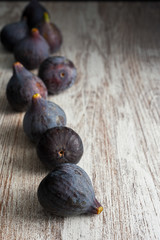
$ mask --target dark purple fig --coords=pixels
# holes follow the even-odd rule
[[[37,143],[44,132],[50,128],[52,128],[58,126],[62,126],[66,124],[66,116],[63,110],[56,104],[52,102],[43,99],[39,94],[35,94],[32,98],[32,103],[30,107],[26,113],[24,117],[23,123],[23,127],[24,131],[31,141]]]
[[[55,215],[60,216],[72,216],[87,213],[100,214],[103,210],[103,208],[99,202],[97,201],[91,181],[89,177],[85,171],[77,165],[67,163],[69,164],[61,164],[58,166],[43,179],[40,184],[37,191],[38,199],[43,208],[48,211]]]
[[[31,70],[39,67],[39,66],[43,60],[49,56],[49,46],[45,39],[41,36],[38,30],[39,29],[33,28],[31,31],[30,35],[22,40],[16,45],[14,49],[14,53],[16,60],[21,62],[26,68]]]
[[[83,144],[81,139],[77,133],[73,130],[71,128],[65,127],[57,127],[49,129],[42,135],[42,136],[38,144],[37,145],[37,154],[39,158],[45,166],[51,169],[52,169],[57,165],[63,163],[73,163],[75,164],[79,162],[83,154]]]
[[[21,63],[17,62],[13,64],[13,75],[9,81],[7,86],[6,93],[8,101],[13,109],[17,111],[25,111],[31,105],[32,97],[35,93],[39,93],[44,98],[48,97],[47,96],[47,91],[46,87],[41,79],[36,76],[27,70]]]
[[[1,41],[5,48],[10,51],[13,51],[14,46],[21,40],[27,36],[28,36],[29,32],[28,26],[25,20],[22,21],[13,23],[4,26],[0,33]]]
[[[64,57],[58,56],[52,56],[54,57],[50,57],[43,61],[39,69],[39,75],[40,77],[44,82],[47,87],[48,91],[52,94],[56,94],[72,86],[75,81],[77,74],[76,68],[72,62]]]
[[[41,35],[43,36],[48,43],[50,47],[50,52],[53,53],[59,50],[60,47],[62,43],[62,36],[60,31],[55,24],[51,23],[49,18],[48,13],[45,12],[44,15],[44,19],[43,21],[38,27],[39,30]]]
[[[40,4],[37,0],[31,0],[29,4],[27,5],[23,11],[22,15],[22,19],[25,18],[27,19],[28,26],[31,28],[36,27],[38,23],[39,24],[43,19],[43,16],[44,12],[47,12],[46,8]]]

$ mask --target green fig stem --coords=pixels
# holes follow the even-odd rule
[[[45,11],[43,17],[44,15],[44,22],[49,23],[50,23],[50,19],[48,13],[46,12]]]

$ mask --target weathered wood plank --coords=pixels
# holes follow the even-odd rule
[[[5,240],[24,239],[68,240],[72,239],[93,240],[136,240],[160,239],[160,161],[160,149],[159,145],[160,139],[160,86],[159,82],[160,64],[160,32],[159,28],[160,18],[160,3],[114,3],[108,2],[102,3],[94,2],[80,3],[58,2],[44,2],[43,4],[50,10],[52,20],[61,28],[64,38],[64,43],[58,55],[64,55],[73,61],[77,67],[78,77],[74,86],[66,91],[56,96],[50,96],[49,99],[57,103],[65,110],[67,117],[67,126],[71,127],[81,135],[84,145],[84,154],[79,165],[84,168],[92,179],[97,197],[104,207],[104,211],[98,216],[81,216],[70,218],[57,218],[46,214],[38,203],[36,192],[40,181],[47,173],[37,158],[34,145],[29,142],[22,129],[23,113],[14,113],[8,105],[5,94],[6,85],[12,73],[13,56],[5,51],[0,44],[0,122],[1,126],[0,137],[0,167],[1,175],[0,188],[1,192],[0,203],[1,223],[0,238]],[[16,2],[16,9],[14,2],[0,2],[0,27],[9,22],[16,21],[26,3]]]

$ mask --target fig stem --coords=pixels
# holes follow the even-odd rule
[[[32,36],[38,36],[39,34],[39,30],[36,28],[32,28],[31,33]]]
[[[34,94],[32,98],[34,99],[41,98],[41,95],[39,93],[35,93],[37,94]]]
[[[50,19],[48,13],[46,12],[44,12],[44,20],[46,23],[50,23]]]
[[[97,210],[97,214],[99,214],[103,211],[103,207],[101,205]]]
[[[12,65],[22,67],[23,66],[20,62],[16,62]]]

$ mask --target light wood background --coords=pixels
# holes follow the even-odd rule
[[[52,21],[56,23],[63,33],[64,43],[58,55],[64,55],[75,63],[78,71],[78,78],[73,87],[56,96],[50,96],[49,99],[60,105],[65,110],[67,117],[67,125],[75,130],[82,138],[84,145],[84,154],[79,164],[91,177],[97,198],[105,209],[100,215],[86,216],[79,216],[71,218],[59,218],[49,215],[41,208],[36,195],[38,185],[47,172],[37,158],[34,145],[29,142],[22,129],[22,124],[24,113],[17,113],[13,112],[7,102],[5,94],[6,85],[12,74],[13,55],[6,52],[0,44],[0,172],[0,210],[1,218],[0,239],[7,240],[95,240],[149,240],[160,239],[160,92],[160,3],[123,3],[119,2],[115,3],[109,2],[102,3],[94,2],[83,3],[43,2],[51,14]],[[18,20],[24,7],[28,3],[12,2],[0,2],[0,25],[1,29],[5,24]]]

